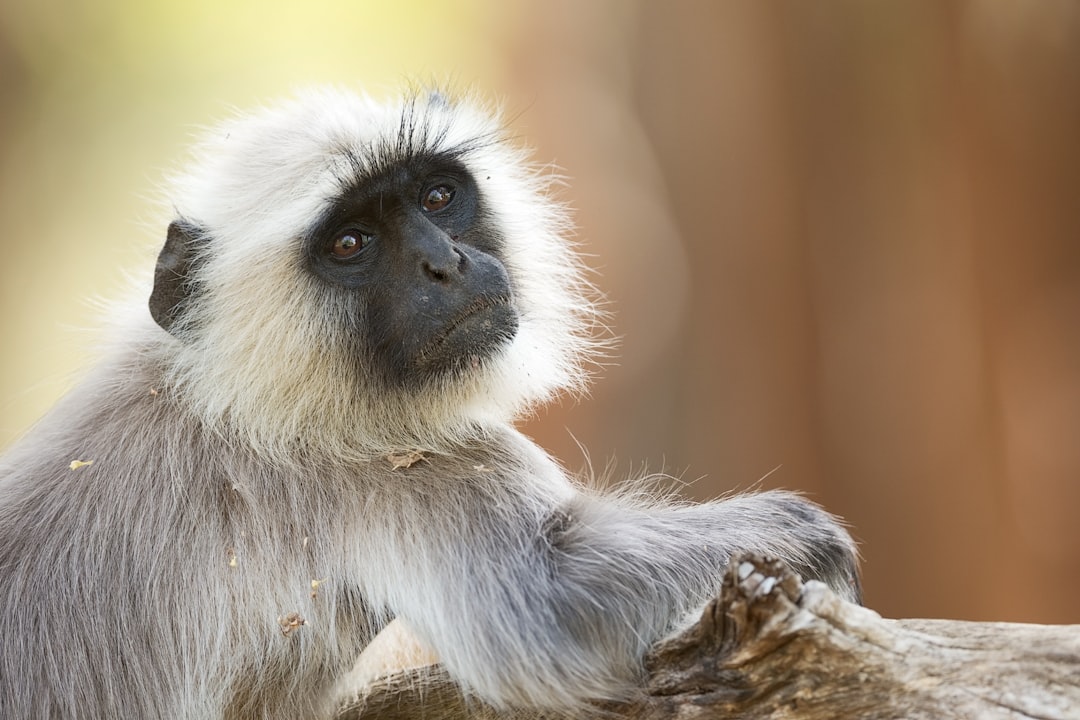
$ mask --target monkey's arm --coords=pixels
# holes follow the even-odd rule
[[[637,506],[618,499],[576,495],[537,522],[495,506],[452,533],[441,532],[421,540],[426,561],[410,593],[395,598],[391,607],[435,647],[453,676],[486,700],[498,704],[572,708],[590,700],[627,697],[639,679],[641,654],[657,639],[718,590],[723,568],[734,551],[755,549],[784,558],[809,577],[821,578],[850,594],[855,571],[853,547],[845,532],[826,513],[791,494],[767,493],[703,505],[679,507]]]

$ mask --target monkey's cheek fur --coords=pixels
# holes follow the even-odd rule
[[[416,358],[417,367],[432,372],[446,371],[475,365],[497,354],[514,339],[518,329],[518,315],[509,299],[499,298],[484,301],[449,324],[420,350]]]

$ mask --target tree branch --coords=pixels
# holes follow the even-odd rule
[[[933,620],[887,620],[870,610],[841,600],[820,582],[804,583],[780,562],[749,555],[730,566],[720,597],[708,604],[696,625],[659,643],[646,658],[645,694],[633,703],[602,706],[608,717],[651,720],[703,718],[812,720],[853,716],[861,719],[961,717],[1060,720],[1080,718],[1080,626],[1049,626]],[[344,693],[337,720],[387,720],[422,717],[428,720],[528,720],[558,717],[534,712],[499,712],[463,695],[438,664],[354,676]]]

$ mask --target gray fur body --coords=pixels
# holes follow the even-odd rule
[[[218,309],[172,335],[157,327],[144,310],[126,328],[101,364],[0,462],[0,718],[313,718],[326,716],[329,689],[389,617],[399,616],[437,651],[449,669],[471,692],[496,704],[567,708],[632,695],[643,651],[715,592],[729,555],[745,548],[774,554],[853,597],[857,584],[854,550],[848,535],[827,513],[791,494],[767,493],[696,505],[585,490],[509,423],[525,407],[580,379],[575,373],[541,366],[550,359],[529,314],[550,289],[521,276],[529,258],[514,258],[522,228],[507,231],[505,256],[529,348],[518,358],[513,347],[476,370],[477,377],[453,377],[437,392],[427,385],[386,401],[401,426],[388,428],[365,371],[351,375],[337,356],[321,365],[306,355],[332,356],[338,345],[312,346],[312,320],[262,318],[248,305],[242,318],[220,309],[238,282],[211,251],[205,257],[207,291],[193,307]],[[482,388],[507,386],[527,366],[548,384],[507,400],[501,414]],[[236,218],[196,203],[180,210],[218,237],[238,233]],[[573,266],[550,273],[570,304],[581,301]],[[241,358],[199,349],[222,335],[244,348]],[[579,327],[567,326],[550,337],[583,353]],[[314,282],[293,279],[291,291],[311,306]],[[222,192],[244,186],[235,169],[220,171]],[[304,398],[328,398],[334,379],[346,398],[307,407]],[[488,173],[482,153],[464,161],[478,177]],[[253,272],[246,293],[272,297]],[[304,144],[296,141],[279,165],[304,157]],[[446,102],[433,99],[427,122],[437,122]],[[275,241],[284,249],[300,231],[288,229]],[[278,283],[299,267],[294,264],[269,278]],[[499,188],[481,188],[496,205]],[[325,309],[327,328],[341,314]],[[455,142],[452,127],[437,142]],[[419,449],[410,462],[393,459]],[[322,101],[346,103],[331,92]],[[72,460],[94,461],[72,470]],[[299,363],[306,379],[291,376]],[[255,131],[252,146],[266,146]]]

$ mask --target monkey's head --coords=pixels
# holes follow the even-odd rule
[[[565,210],[548,195],[553,175],[534,166],[504,139],[497,119],[469,101],[422,93],[386,105],[339,91],[321,90],[223,125],[199,146],[191,169],[175,181],[176,213],[158,262],[149,310],[159,327],[166,388],[218,430],[242,433],[267,451],[296,442],[323,445],[337,454],[365,454],[408,445],[434,448],[459,440],[490,422],[504,422],[562,389],[579,387],[584,379],[583,365],[595,343],[596,305],[570,242]]]

